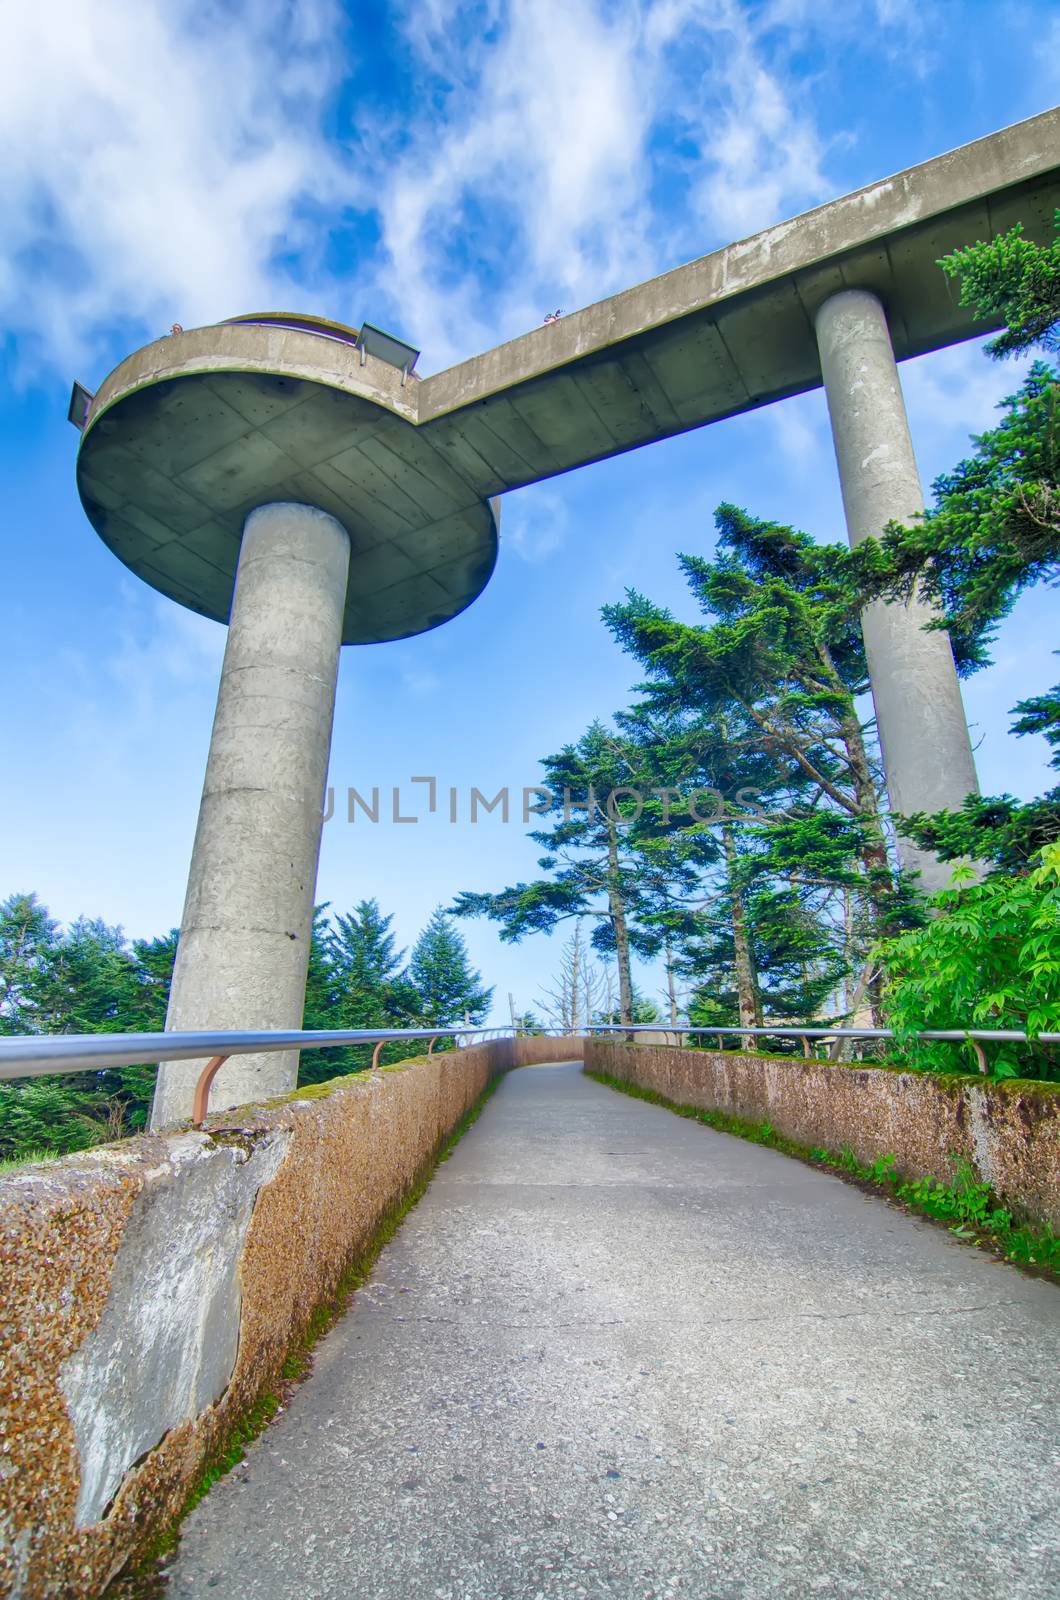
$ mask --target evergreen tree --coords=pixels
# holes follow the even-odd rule
[[[13,894],[0,903],[0,1034],[20,1034],[38,1031],[42,995],[59,935],[59,928],[33,894]]]
[[[146,1031],[158,1031],[164,1028],[179,933],[178,929],[171,929],[166,935],[147,940],[133,940],[132,947],[138,974],[138,987],[133,996],[131,1011],[139,1020],[136,1026]]]
[[[309,1031],[327,1031],[345,1026],[340,1020],[336,973],[333,960],[333,934],[328,915],[328,904],[314,907],[302,1027]],[[323,1050],[305,1051],[299,1055],[298,1085],[319,1083],[354,1070],[363,1065],[363,1052],[353,1053],[347,1046]]]
[[[538,862],[546,877],[492,893],[462,892],[451,908],[457,916],[485,916],[501,924],[501,939],[515,944],[531,932],[550,932],[563,920],[587,916],[597,922],[590,942],[595,950],[615,960],[618,976],[620,1021],[632,1020],[631,956],[636,948],[650,954],[654,942],[631,924],[628,908],[636,867],[616,791],[640,784],[636,749],[597,720],[579,741],[544,759],[543,786],[551,796],[548,813],[559,810],[560,816],[548,828],[530,832],[530,837],[547,852]]]
[[[142,982],[137,960],[120,927],[111,927],[100,919],[78,918],[54,947],[40,986],[39,1020],[43,1032],[91,1033],[125,1031],[125,1023],[137,1012]]]
[[[484,989],[480,973],[471,967],[464,938],[454,926],[450,914],[440,906],[433,913],[413,948],[407,974],[417,994],[420,1020],[427,1025],[449,1026],[458,1024],[468,1017],[473,1024],[482,1023],[489,1010],[494,990]]]
[[[770,800],[769,826],[741,825],[738,834],[726,807],[717,830],[724,862],[723,891],[731,925],[692,950],[699,961],[718,962],[730,947],[741,1021],[759,1021],[762,953],[755,952],[751,903],[766,926],[785,1007],[800,996],[806,1010],[821,999],[854,955],[864,960],[873,939],[919,920],[913,901],[896,877],[889,856],[880,797],[882,782],[871,724],[863,722],[857,706],[869,687],[859,620],[862,600],[846,548],[819,544],[788,527],[755,519],[727,504],[717,511],[718,552],[713,560],[684,556],[680,561],[707,622],[687,625],[636,593],[603,613],[614,635],[649,671],[646,706],[685,715],[700,746],[703,774],[713,771],[723,792],[746,770],[755,774],[753,787]],[[855,895],[863,907],[861,948],[855,951],[838,911],[845,895]],[[804,956],[816,938],[823,959],[803,964],[803,984],[793,986],[800,946]],[[845,946],[836,960],[833,951],[838,937]]]
[[[946,274],[960,282],[960,305],[973,307],[985,318],[1004,321],[1006,329],[987,346],[989,353],[996,358],[1024,352],[1037,346],[1052,351],[1060,350],[1060,209],[1055,214],[1057,237],[1050,246],[1038,246],[1024,238],[1022,223],[992,241],[981,241],[947,255],[939,262]]]
[[[351,913],[336,916],[328,947],[334,996],[334,1027],[342,1029],[407,1029],[419,1025],[419,997],[403,969],[404,951],[396,949],[396,936],[391,930],[393,915],[384,916],[376,899],[360,902]],[[350,1047],[346,1055],[347,1071],[370,1065],[372,1046]],[[385,1046],[379,1058],[383,1061],[399,1059],[409,1054],[409,1046],[396,1043]],[[307,1063],[306,1074],[315,1073],[311,1063]],[[313,1075],[306,1081],[318,1081]]]
[[[651,997],[642,994],[634,983],[631,1008],[632,1016],[631,1020],[634,1024],[643,1025],[660,1022],[662,1019],[659,1007]]]
[[[912,528],[890,525],[879,542],[867,539],[854,554],[863,593],[894,600],[917,590],[940,610],[934,626],[947,628],[966,671],[989,664],[989,646],[996,626],[1027,587],[1060,580],[1060,384],[1055,368],[1037,361],[1016,393],[1004,400],[1000,425],[973,439],[974,453],[933,484],[933,507]],[[956,251],[939,264],[961,283],[961,304],[975,306],[985,317],[1005,319],[1007,329],[987,347],[994,358],[1039,347],[1051,353],[1060,349],[1060,233],[1050,248],[1027,242],[1019,226],[998,239]],[[960,812],[899,819],[900,829],[945,860],[971,856],[1001,871],[1027,871],[1039,850],[1060,836],[1060,790],[1060,785],[1026,806],[1008,797],[970,797]],[[1060,713],[1060,684],[1048,692],[1019,703],[1015,733],[1043,732],[1056,750]]]
[[[731,801],[754,781],[761,784],[765,773],[733,734],[733,726],[690,712],[668,682],[642,686],[646,697],[634,710],[617,719],[625,731],[640,742],[642,770],[650,775],[651,789],[629,838],[642,859],[635,881],[635,909],[638,920],[663,961],[671,1021],[676,1024],[678,979],[688,978],[709,983],[713,991],[729,986],[740,1020],[752,1024],[762,1019],[751,929],[748,925],[744,880],[738,870],[739,851]],[[703,933],[712,908],[720,899],[728,940],[708,950]],[[706,821],[695,802],[707,801]],[[718,969],[719,957],[726,963],[724,973]]]
[[[0,907],[0,1031],[11,1033],[81,1033],[159,1031],[163,1028],[176,943],[176,931],[162,939],[127,942],[121,929],[97,919],[78,918],[64,934],[33,895],[15,895]],[[153,1093],[156,1064],[144,1063],[115,1069],[0,1084],[0,1155],[17,1155],[27,1150],[72,1151],[143,1128]]]

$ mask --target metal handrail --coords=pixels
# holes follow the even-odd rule
[[[312,1050],[354,1044],[464,1036],[495,1031],[496,1029],[458,1027],[449,1028],[256,1031],[197,1031],[109,1034],[0,1036],[0,1079],[92,1070],[131,1065],[146,1060],[163,1061],[201,1057],[224,1051],[226,1055],[275,1052],[293,1048]]]
[[[0,1081],[48,1075],[60,1075],[132,1065],[146,1060],[163,1061],[209,1057],[196,1085],[192,1122],[198,1127],[207,1115],[210,1084],[230,1056],[292,1049],[317,1050],[346,1045],[375,1045],[371,1064],[376,1067],[383,1043],[427,1040],[429,1056],[438,1040],[525,1034],[579,1036],[577,1028],[537,1025],[531,1030],[507,1023],[499,1026],[370,1030],[202,1031],[75,1035],[24,1035],[0,1037]],[[619,1023],[586,1025],[585,1035],[653,1033],[673,1034],[676,1044],[682,1037],[708,1035],[722,1040],[725,1036],[788,1037],[801,1040],[805,1056],[810,1056],[809,1040],[843,1039],[874,1040],[896,1038],[893,1029],[778,1025],[718,1026],[701,1027]],[[969,1030],[924,1030],[913,1036],[919,1041],[971,1043],[981,1072],[989,1071],[980,1042],[1060,1044],[1060,1033],[1041,1033],[1032,1038],[1023,1030]]]
[[[651,1032],[677,1034],[784,1036],[829,1039],[838,1037],[876,1039],[897,1037],[894,1030],[885,1028],[865,1028],[827,1027],[781,1024],[773,1026],[714,1025],[699,1027],[659,1022],[643,1024],[591,1024],[586,1030],[590,1035],[601,1032]],[[913,1036],[918,1040],[960,1042],[974,1040],[1060,1044],[1060,1033],[1045,1032],[1031,1036],[1022,1030],[953,1030],[920,1030]]]
[[[894,1030],[885,1028],[812,1027],[803,1025],[679,1027],[659,1023],[655,1024],[596,1024],[589,1028],[589,1034],[653,1032],[673,1035],[677,1047],[682,1036],[703,1034],[718,1038],[720,1048],[724,1036],[790,1037],[801,1040],[804,1057],[811,1058],[810,1040],[880,1040],[897,1038]],[[981,1041],[1000,1043],[1060,1044],[1060,1033],[1044,1032],[1031,1037],[1023,1030],[970,1030],[922,1030],[911,1036],[918,1041],[968,1043],[975,1053],[979,1073],[988,1074],[989,1068]]]
[[[375,1044],[372,1065],[377,1065],[380,1046],[388,1042],[428,1040],[428,1055],[439,1038],[463,1039],[488,1034],[518,1034],[526,1030],[506,1024],[502,1027],[466,1027],[378,1030],[199,1031],[84,1035],[24,1035],[0,1037],[0,1081],[48,1075],[61,1075],[131,1065],[147,1060],[163,1061],[209,1057],[195,1086],[192,1116],[193,1126],[200,1126],[207,1116],[210,1087],[218,1071],[232,1055],[276,1052],[287,1049],[315,1050],[353,1044]]]

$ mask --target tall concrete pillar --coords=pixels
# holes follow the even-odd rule
[[[889,520],[910,523],[925,506],[884,308],[875,295],[862,290],[842,290],[825,302],[817,313],[816,329],[850,542],[853,547],[870,535],[879,535]],[[924,629],[935,613],[918,598],[906,604],[873,603],[862,613],[862,624],[890,803],[896,813],[958,809],[968,793],[979,792],[971,745],[949,638],[944,632]],[[905,869],[920,872],[922,887],[929,893],[949,885],[952,867],[900,837],[898,854]]]
[[[304,504],[274,503],[255,509],[246,520],[166,1024],[167,1029],[289,1029],[301,1026],[350,550],[347,532],[332,516]],[[297,1052],[235,1057],[222,1069],[211,1090],[211,1108],[218,1109],[285,1092],[296,1085]],[[198,1060],[162,1063],[152,1110],[151,1127],[165,1126],[190,1115],[194,1085],[204,1063]]]

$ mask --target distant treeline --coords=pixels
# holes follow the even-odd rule
[[[33,894],[14,894],[0,904],[0,1034],[137,1032],[163,1029],[177,943],[176,929],[156,939],[128,941],[121,928],[83,916],[64,929]],[[469,962],[464,941],[443,910],[434,911],[407,960],[377,902],[370,899],[346,914],[329,916],[327,906],[316,909],[303,1025],[312,1029],[416,1027],[482,1021],[493,996]],[[156,1068],[148,1063],[100,1072],[39,1078],[0,1084],[0,1160],[22,1159],[33,1153],[69,1153],[143,1129],[148,1118]],[[315,1053],[303,1059],[300,1082],[314,1082],[368,1065],[370,1049],[348,1049]],[[408,1052],[387,1046],[389,1058]]]

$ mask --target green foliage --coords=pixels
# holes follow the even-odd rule
[[[463,936],[453,925],[451,915],[439,906],[434,912],[413,948],[409,966],[409,976],[417,992],[420,1022],[445,1026],[458,1024],[468,1018],[474,1024],[480,1023],[489,1012],[493,990],[483,988],[480,974],[472,968]]]
[[[49,972],[59,935],[58,927],[34,895],[14,894],[0,904],[0,1034],[17,1034],[35,1031],[42,1012],[44,993],[49,987]]]
[[[1017,391],[1001,403],[1001,424],[973,438],[974,453],[934,481],[932,508],[912,527],[890,524],[880,543],[868,539],[852,554],[853,570],[865,592],[899,600],[915,591],[941,611],[937,626],[949,630],[959,668],[966,673],[989,663],[989,646],[994,630],[1023,590],[1039,582],[1055,582],[1060,571],[1060,393],[1054,368],[1036,362]]]
[[[162,1031],[177,944],[176,930],[158,939],[126,941],[121,929],[81,917],[64,932],[33,895],[17,894],[0,903],[0,1034]],[[465,1009],[478,1021],[489,1006],[490,995],[468,963],[461,937],[435,912],[412,957],[426,988],[422,995],[397,946],[390,922],[373,900],[330,922],[324,905],[315,911],[308,971],[304,1023],[307,1029],[400,1028],[462,1020]],[[155,1063],[96,1072],[0,1082],[0,1162],[71,1153],[139,1131],[147,1124],[157,1068]],[[302,1053],[300,1084],[315,1084],[371,1064],[372,1046]],[[407,1059],[410,1046],[397,1043],[383,1047],[382,1060]]]
[[[1043,849],[1038,864],[1028,874],[969,882],[970,871],[957,869],[957,887],[934,898],[937,915],[923,927],[882,943],[878,952],[885,972],[884,1000],[887,1023],[895,1030],[901,1055],[915,1066],[934,1071],[969,1071],[968,1046],[917,1041],[914,1036],[920,1030],[1006,1029],[1026,1031],[1032,1039],[1042,1032],[1060,1032],[1060,843]],[[1060,1046],[1017,1044],[986,1045],[988,1065],[994,1077],[1060,1078]]]
[[[1005,331],[987,345],[995,358],[1023,352],[1038,346],[1055,351],[1060,347],[1060,210],[1056,212],[1057,238],[1051,246],[1038,246],[1024,238],[1021,223],[993,241],[976,243],[947,255],[938,263],[946,274],[960,281],[960,305],[973,307],[982,317],[1006,323]]]
[[[897,1201],[912,1210],[946,1224],[954,1235],[968,1242],[984,1243],[1017,1264],[1039,1268],[1054,1273],[1060,1272],[1060,1237],[1050,1229],[1019,1223],[1010,1210],[1000,1204],[989,1185],[978,1181],[968,1161],[954,1158],[954,1178],[951,1183],[932,1177],[903,1180],[897,1172],[895,1158],[889,1155],[864,1165],[848,1150],[837,1156],[824,1150],[810,1151],[811,1159],[885,1188]]]
[[[634,1024],[652,1024],[663,1020],[659,1007],[653,999],[640,993],[634,984],[633,989],[631,1011],[631,1019]]]
[[[40,1154],[58,1155],[76,1152],[121,1134],[121,1126],[113,1130],[112,1104],[106,1096],[70,1087],[70,1081],[57,1077],[44,1077],[26,1081],[0,1084],[0,1156],[8,1160],[23,1159]],[[100,1114],[92,1117],[87,1107],[94,1102]]]
[[[392,931],[393,916],[384,916],[376,899],[360,902],[352,911],[328,920],[325,906],[316,910],[310,955],[305,1018],[306,1027],[325,1029],[395,1029],[422,1026],[422,1002]],[[315,1084],[349,1072],[366,1069],[372,1061],[373,1045],[355,1046],[301,1053],[299,1085]],[[407,1058],[410,1047],[397,1042],[385,1045],[379,1056],[382,1063]]]
[[[151,1031],[162,1029],[176,944],[176,932],[158,940],[127,942],[121,930],[96,919],[79,918],[64,933],[33,895],[14,894],[0,904],[0,1033],[85,1033]],[[155,1065],[148,1063],[98,1072],[0,1083],[0,1158],[23,1158],[27,1152],[69,1153],[136,1131],[145,1125],[154,1088]]]
[[[637,715],[653,731],[663,727],[687,782],[713,786],[733,800],[720,828],[697,929],[683,935],[682,968],[695,985],[690,1007],[697,1020],[760,1022],[766,1002],[773,1014],[810,1016],[839,996],[840,984],[864,963],[874,938],[919,921],[917,905],[892,868],[883,831],[878,796],[881,782],[873,730],[859,715],[868,677],[860,626],[860,568],[846,548],[819,544],[794,528],[752,517],[730,504],[716,511],[717,552],[712,560],[683,556],[680,562],[706,622],[687,624],[633,591],[603,614],[617,640],[650,674]],[[680,807],[671,827],[670,848],[710,831]]]
[[[630,952],[637,947],[649,954],[655,943],[629,920],[629,902],[635,891],[636,874],[628,832],[615,808],[607,804],[612,792],[624,787],[646,788],[638,763],[638,746],[596,721],[580,739],[543,760],[542,788],[549,792],[549,805],[542,814],[561,813],[548,827],[530,832],[530,838],[545,851],[538,863],[545,877],[492,892],[463,891],[451,907],[456,916],[486,916],[500,925],[502,941],[516,943],[532,932],[552,932],[561,921],[588,916],[596,923],[591,941],[595,951],[615,958],[619,983],[619,1021],[631,1022],[632,988]]]
[[[956,862],[971,859],[986,864],[990,870],[1006,874],[1028,871],[1035,857],[1045,846],[1060,840],[1060,789],[1055,788],[1036,800],[1021,802],[1010,796],[969,796],[960,810],[933,814],[917,813],[897,820],[898,830],[924,849],[931,850],[943,861]]]
[[[1014,710],[1018,714],[1018,719],[1012,726],[1016,735],[1037,734],[1044,736],[1051,749],[1050,765],[1060,772],[1060,684],[1047,692],[1018,702]]]

